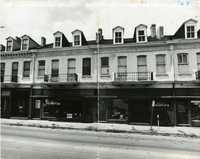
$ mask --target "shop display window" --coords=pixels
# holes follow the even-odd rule
[[[128,100],[124,99],[113,99],[112,101],[112,105],[109,106],[108,110],[109,114],[108,112],[109,115],[108,116],[109,120],[126,120],[124,121],[128,120]]]
[[[200,120],[200,101],[191,101],[191,116],[192,120]]]

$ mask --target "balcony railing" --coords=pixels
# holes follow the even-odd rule
[[[199,69],[196,73],[195,71],[196,76],[196,80],[200,80],[200,71]]]
[[[1,76],[1,82],[4,83],[18,83],[19,81],[19,76],[17,75],[3,75],[5,76]]]
[[[114,76],[114,80],[115,82],[128,81],[152,81],[153,79],[153,72],[124,72],[122,73],[115,73]]]
[[[66,74],[58,74],[58,76],[54,76],[47,74],[49,75],[44,75],[44,82],[78,82],[78,75],[74,73],[68,73]]]

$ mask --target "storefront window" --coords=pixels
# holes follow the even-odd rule
[[[200,101],[194,101],[196,100],[192,101],[191,102],[191,116],[192,120],[200,120]]]
[[[124,121],[128,120],[128,100],[124,99],[113,99],[111,104],[108,109],[109,114],[108,118],[110,119],[108,120],[126,120]]]

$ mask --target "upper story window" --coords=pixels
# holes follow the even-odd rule
[[[107,57],[102,57],[101,60],[101,75],[109,75],[109,58]]]
[[[122,41],[122,32],[115,32],[115,43],[121,43]]]
[[[137,56],[137,68],[138,72],[147,72],[147,66],[146,55],[141,55],[143,56]]]
[[[141,25],[136,26],[136,42],[138,43],[143,42],[147,42],[147,26],[143,24],[139,24]]]
[[[195,31],[194,26],[187,26],[187,38],[195,38]]]
[[[38,76],[44,76],[45,72],[45,61],[43,60],[39,61],[38,62]]]
[[[22,50],[28,50],[28,39],[23,39],[22,42]]]
[[[85,75],[91,75],[91,58],[84,58],[83,61],[83,70],[82,74]]]
[[[124,28],[120,26],[116,26],[118,27],[113,28],[113,43],[116,44],[123,44],[124,42],[124,36],[123,38],[124,34]]]
[[[52,60],[52,65],[51,76],[54,77],[58,77],[59,75],[59,60]]]
[[[12,41],[7,41],[7,46],[6,51],[12,51]]]
[[[23,77],[29,77],[30,75],[30,62],[29,61],[25,61],[24,64]]]
[[[18,80],[18,62],[13,62],[12,65],[12,73],[11,82],[17,82]]]
[[[142,42],[146,41],[145,38],[145,31],[143,30],[139,30],[138,33],[138,42]]]
[[[118,71],[119,73],[126,72],[127,72],[127,59],[126,61],[127,57],[123,56],[122,57],[118,57]]]
[[[200,70],[200,53],[197,53],[197,70]]]
[[[166,73],[165,66],[166,65],[165,60],[165,55],[156,55],[156,69],[157,73]]]
[[[186,53],[182,53],[177,55],[178,59],[178,70],[180,74],[188,73],[188,54]]]
[[[74,59],[68,59],[68,73],[74,73],[72,74],[76,73],[76,60]]]
[[[185,37],[187,39],[192,39],[197,38],[197,21],[193,19],[190,19],[185,22],[184,23]]]
[[[74,46],[80,46],[80,35],[74,35]]]
[[[1,82],[4,82],[5,68],[5,63],[1,63],[0,68],[1,66]]]
[[[55,37],[55,47],[60,47],[61,45],[61,37]]]

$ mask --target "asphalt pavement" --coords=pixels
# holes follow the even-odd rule
[[[42,128],[63,129],[72,129],[76,130],[97,131],[105,132],[122,133],[138,133],[148,135],[157,135],[170,136],[179,137],[177,136],[185,137],[189,137],[200,138],[200,127],[185,127],[181,126],[171,127],[158,126],[140,125],[117,124],[113,123],[87,123],[67,122],[50,121],[46,120],[28,120],[8,119],[1,119],[1,124],[4,125],[18,126],[37,127]]]

